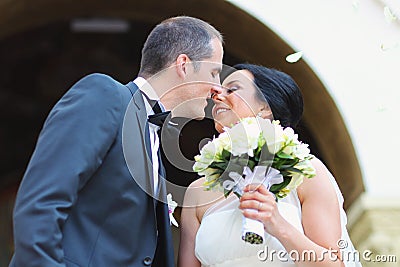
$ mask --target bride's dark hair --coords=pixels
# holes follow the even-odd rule
[[[267,102],[271,109],[274,119],[280,121],[282,126],[296,128],[303,114],[303,98],[300,90],[297,84],[289,75],[278,70],[257,65],[249,64],[238,64],[232,67],[238,70],[248,70],[254,77],[254,82],[258,88],[256,96],[261,100]]]

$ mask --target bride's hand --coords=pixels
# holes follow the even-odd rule
[[[244,216],[248,218],[257,220],[263,222],[265,231],[274,236],[277,237],[281,228],[286,226],[286,221],[279,212],[277,204],[275,200],[275,196],[263,185],[256,184],[252,184],[245,187],[243,195],[240,199],[240,203],[239,207],[242,211]]]

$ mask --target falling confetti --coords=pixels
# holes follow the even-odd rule
[[[300,51],[289,55],[286,57],[286,61],[290,63],[294,63],[298,61],[298,60],[302,58],[303,54],[303,53],[304,52]]]
[[[386,106],[382,105],[379,105],[377,108],[377,112],[383,112],[387,110]]]
[[[388,23],[391,23],[397,19],[395,15],[392,12],[388,6],[385,6],[384,9],[384,14],[385,18]]]
[[[359,8],[359,1],[353,1],[352,5],[354,10],[357,11]]]
[[[400,47],[400,42],[396,42],[392,43],[387,43],[381,44],[380,48],[381,48],[382,51],[387,51],[395,48]]]

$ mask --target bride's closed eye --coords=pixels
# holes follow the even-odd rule
[[[224,88],[226,89],[226,93],[229,94],[233,93],[238,90],[240,89],[240,87],[235,85],[236,86],[231,86]]]

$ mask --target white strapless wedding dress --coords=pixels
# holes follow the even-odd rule
[[[284,267],[285,266],[295,266],[279,241],[274,237],[265,232],[264,244],[257,245],[246,243],[241,239],[241,235],[243,215],[238,208],[239,200],[235,195],[231,195],[226,199],[217,203],[206,211],[204,215],[196,236],[195,251],[196,256],[201,263],[203,267],[209,266],[216,267],[245,267],[268,266]],[[301,232],[303,232],[301,221],[301,206],[295,189],[286,197],[278,201],[278,208],[283,217]],[[343,197],[333,177],[329,174],[332,183],[336,191],[341,209],[340,210],[342,233],[341,239],[346,241],[348,246],[345,251],[355,251],[351,242],[346,229],[347,217],[342,207],[343,203]],[[358,262],[350,261],[345,263],[345,267],[362,266]]]

